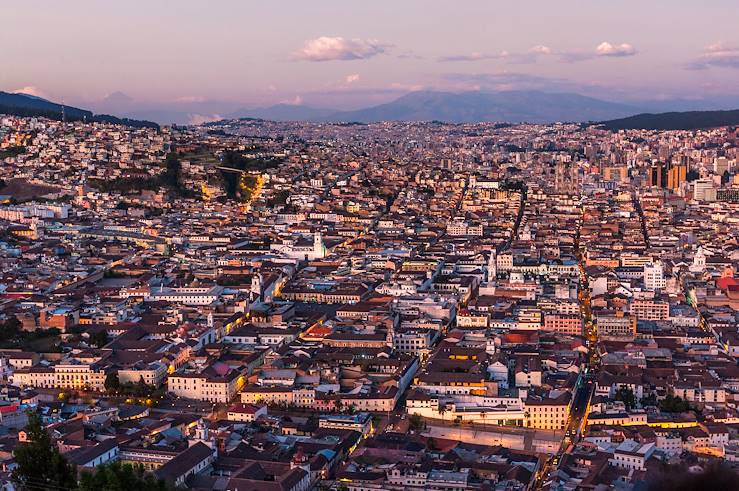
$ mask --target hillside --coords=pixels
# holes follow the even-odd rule
[[[699,111],[652,113],[644,113],[624,118],[611,120],[600,123],[604,128],[614,131],[625,129],[670,130],[689,130],[728,126],[739,125],[739,110],[718,110],[716,111]]]
[[[0,91],[0,114],[6,114],[30,117],[44,117],[57,120],[62,119],[62,107],[64,111],[65,120],[72,121],[84,120],[94,122],[103,122],[134,127],[149,127],[158,129],[159,125],[153,122],[124,118],[103,114],[94,114],[90,111],[70,106],[55,103],[42,98],[21,94],[4,92]]]

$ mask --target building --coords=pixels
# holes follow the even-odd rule
[[[643,265],[643,279],[646,289],[651,291],[662,290],[666,287],[666,281],[663,270],[663,266],[661,261],[655,261],[655,262]]]
[[[373,431],[372,418],[370,413],[365,412],[361,412],[353,415],[321,415],[319,418],[319,428],[324,428],[344,430],[351,430],[359,432],[366,437]]]
[[[525,399],[526,427],[551,430],[565,429],[568,420],[570,407],[572,399],[571,393],[567,391],[558,391],[562,393],[553,392],[544,397],[532,395]]]
[[[698,179],[693,182],[693,198],[698,201],[715,201],[717,197],[717,193],[714,184],[713,180],[709,178],[704,178],[702,179]]]
[[[236,394],[245,384],[245,376],[235,369],[225,369],[217,370],[212,367],[208,368],[198,373],[175,373],[168,376],[167,387],[168,392],[179,397],[222,403],[228,403],[232,401]]]
[[[604,339],[611,338],[632,340],[636,337],[637,317],[634,315],[626,315],[620,311],[615,312],[599,312],[595,314],[595,323],[597,328],[598,336]]]
[[[240,422],[253,422],[262,416],[266,416],[268,411],[266,405],[260,406],[252,404],[237,403],[229,407],[227,414],[227,418],[229,421]]]

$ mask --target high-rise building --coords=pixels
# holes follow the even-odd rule
[[[667,188],[676,191],[679,189],[682,183],[686,181],[687,173],[688,170],[686,165],[678,164],[680,165],[675,165],[670,168],[667,173]]]
[[[693,199],[700,201],[716,201],[716,190],[714,186],[713,180],[709,178],[697,179],[699,180],[694,181],[693,186]]]
[[[656,261],[656,262],[643,265],[643,279],[646,289],[652,291],[665,289],[666,282],[661,261]]]
[[[627,181],[628,173],[628,169],[624,166],[606,166],[603,170],[603,176],[604,180],[608,181],[612,181],[623,182]]]

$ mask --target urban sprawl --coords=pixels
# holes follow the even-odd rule
[[[231,120],[186,127],[139,128],[0,115],[0,483],[12,484],[16,449],[28,440],[28,420],[39,418],[61,455],[83,473],[115,462],[131,464],[170,486],[201,490],[508,490],[641,489],[657,474],[713,465],[739,465],[739,130],[730,128],[690,131],[606,131],[596,126],[420,123],[329,124]]]

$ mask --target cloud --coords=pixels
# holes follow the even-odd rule
[[[420,84],[408,84],[396,82],[390,83],[390,89],[394,91],[409,92],[415,92],[420,91],[425,89],[424,85]]]
[[[553,50],[550,47],[542,45],[536,45],[529,49],[529,53],[533,54],[542,55],[549,55],[553,54]]]
[[[351,74],[346,76],[345,81],[347,84],[351,84],[356,82],[360,80],[360,75],[358,74]]]
[[[303,105],[304,101],[301,95],[296,95],[293,99],[283,100],[279,102],[282,104],[298,106],[299,106]]]
[[[39,88],[34,86],[27,86],[14,90],[10,91],[13,93],[17,93],[43,98],[49,98],[48,94]]]
[[[201,96],[183,96],[175,99],[175,102],[186,103],[201,103],[206,101],[206,98]]]
[[[739,48],[727,46],[722,42],[718,42],[706,47],[703,53],[697,58],[688,63],[687,68],[695,70],[704,70],[713,67],[739,69]]]
[[[576,89],[576,85],[572,82],[565,79],[547,77],[515,72],[502,71],[489,73],[448,73],[441,76],[442,89],[457,91],[497,91],[520,90],[567,91]]]
[[[485,53],[475,52],[468,54],[464,54],[444,56],[438,58],[437,61],[442,62],[453,62],[476,61],[495,59],[500,59],[507,58],[510,54],[506,51],[502,51],[496,54],[492,53]]]
[[[407,50],[403,52],[398,54],[397,57],[399,59],[406,59],[419,60],[424,59],[424,57],[417,54],[411,50]]]
[[[633,45],[626,43],[618,44],[614,45],[605,41],[597,46],[596,51],[597,56],[616,57],[624,57],[636,55],[637,52]]]
[[[199,114],[188,114],[188,123],[192,125],[198,125],[223,119],[222,115],[216,114],[207,115]]]
[[[628,43],[614,44],[604,41],[597,46],[593,51],[572,51],[552,52],[560,57],[560,61],[567,63],[573,63],[591,60],[597,58],[603,57],[610,58],[620,58],[633,56],[639,53],[634,46]]]
[[[322,36],[318,38],[306,41],[301,49],[293,54],[293,59],[305,61],[312,61],[316,62],[338,60],[352,60],[367,59],[384,53],[393,45],[381,42],[375,39],[346,39],[342,37],[334,37]]]
[[[631,44],[625,43],[615,45],[608,42],[603,42],[592,51],[558,51],[546,45],[535,45],[525,52],[514,52],[502,51],[498,53],[483,53],[477,52],[439,57],[437,61],[442,62],[470,62],[486,60],[503,60],[510,64],[529,64],[537,62],[540,57],[557,56],[560,62],[571,63],[589,60],[598,57],[625,57],[637,54],[636,50]]]

